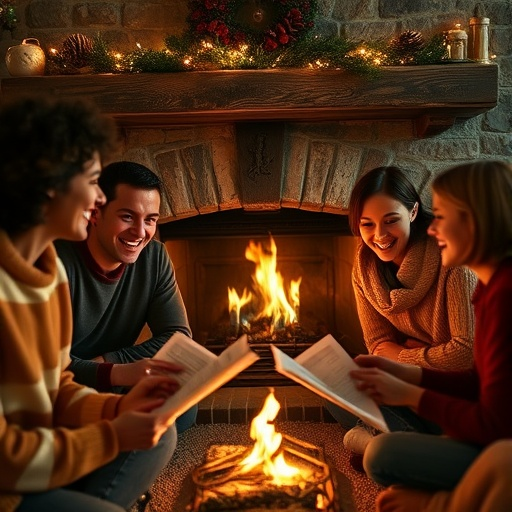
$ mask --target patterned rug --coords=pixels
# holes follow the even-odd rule
[[[188,499],[182,489],[189,482],[191,471],[203,462],[207,449],[213,444],[245,445],[250,446],[254,443],[249,436],[249,424],[208,424],[195,426],[179,436],[178,445],[173,457],[158,477],[151,489],[152,498],[146,512],[184,512]],[[381,489],[364,475],[353,470],[349,464],[348,454],[343,448],[342,441],[344,430],[336,423],[290,422],[276,423],[276,431],[314,444],[323,448],[330,465],[341,473],[344,483],[339,487],[349,494],[357,512],[373,512],[376,495]]]

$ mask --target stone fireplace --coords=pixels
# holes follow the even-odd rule
[[[351,190],[358,177],[373,167],[394,164],[406,168],[426,200],[430,178],[450,160],[471,159],[471,138],[467,136],[470,119],[494,107],[497,102],[497,65],[465,64],[388,68],[374,81],[339,71],[286,70],[193,72],[169,74],[57,76],[2,79],[2,96],[11,97],[23,92],[49,91],[56,95],[89,97],[118,122],[123,137],[119,158],[142,162],[160,175],[164,184],[160,235],[172,256],[196,341],[207,342],[226,314],[228,285],[242,288],[250,279],[252,267],[243,254],[250,239],[265,241],[271,233],[278,246],[278,263],[286,279],[302,276],[300,317],[306,329],[319,337],[328,332],[338,338],[350,352],[361,352],[363,346],[353,298],[350,277],[355,240],[349,233],[346,212]],[[423,164],[427,154],[431,164]]]

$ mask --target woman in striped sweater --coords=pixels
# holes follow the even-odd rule
[[[151,483],[174,450],[176,437],[174,425],[169,429],[151,411],[176,389],[176,383],[168,377],[147,377],[125,395],[102,394],[74,382],[72,373],[67,370],[72,330],[72,313],[66,274],[53,246],[54,239],[82,240],[86,238],[88,221],[94,208],[105,200],[97,181],[101,171],[101,161],[106,151],[113,147],[113,125],[90,105],[80,101],[66,102],[44,98],[28,98],[2,105],[0,112],[0,187],[3,196],[0,205],[0,511],[13,511],[118,511],[128,509]]]

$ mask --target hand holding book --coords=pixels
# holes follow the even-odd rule
[[[277,371],[297,382],[326,399],[342,407],[383,432],[389,431],[383,416],[377,404],[367,395],[357,389],[354,381],[350,376],[350,371],[355,370],[359,367],[337,341],[331,335],[327,335],[294,359],[291,358],[275,346],[271,347]]]
[[[180,333],[175,333],[166,344],[154,357],[176,363],[183,367],[183,371],[177,374],[181,387],[175,394],[168,398],[164,404],[156,410],[167,424],[171,424],[179,416],[201,400],[225,384],[256,361],[260,357],[250,348],[246,334],[241,337],[217,356],[195,341]]]

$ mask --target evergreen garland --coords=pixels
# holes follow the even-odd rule
[[[17,17],[14,5],[15,5],[15,0],[0,0],[0,31],[7,30],[11,32],[16,28],[17,22]]]
[[[186,37],[169,36],[165,40],[166,50],[137,49],[133,52],[116,57],[116,52],[100,37],[93,40],[93,46],[89,59],[90,65],[94,73],[121,73],[156,72],[161,73],[199,70],[262,69],[285,68],[342,69],[369,77],[376,76],[381,66],[438,64],[443,62],[446,56],[446,49],[443,36],[435,36],[415,52],[408,52],[406,61],[402,52],[382,42],[359,44],[337,37],[321,37],[309,36],[297,41],[294,45],[271,52],[264,51],[260,46],[247,46],[243,49],[238,50],[221,45],[205,45]]]
[[[94,73],[111,73],[124,71],[121,67],[122,65],[117,62],[114,51],[110,49],[110,48],[106,41],[101,36],[97,36],[93,41],[92,49],[89,57],[89,61]]]

